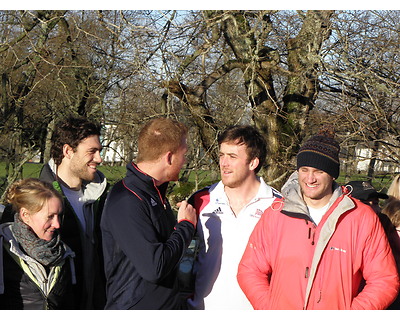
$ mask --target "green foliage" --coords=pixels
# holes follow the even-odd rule
[[[187,199],[194,192],[214,183],[214,181],[208,180],[206,180],[199,184],[197,188],[195,187],[195,183],[192,181],[185,182],[183,183],[175,184],[171,190],[170,194],[170,198],[171,202],[176,203],[183,200]]]
[[[112,185],[123,178],[126,174],[126,166],[114,166],[100,165],[102,166],[98,167],[101,172],[106,176],[108,182]]]
[[[175,204],[183,200],[185,200],[193,193],[195,185],[193,182],[188,181],[183,183],[175,184],[170,191],[170,201],[174,204]]]

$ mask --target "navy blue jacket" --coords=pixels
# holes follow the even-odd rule
[[[194,234],[195,228],[189,221],[176,222],[176,218],[166,198],[167,182],[157,188],[153,179],[138,169],[134,164],[130,162],[127,166],[127,174],[125,178],[114,185],[107,198],[101,221],[105,272],[107,280],[107,301],[105,309],[181,309],[184,304],[180,298],[177,277],[178,265]]]

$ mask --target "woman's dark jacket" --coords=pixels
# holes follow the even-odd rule
[[[21,250],[10,230],[10,223],[1,225],[0,236],[0,309],[5,310],[17,310],[74,309],[74,299],[73,292],[75,277],[73,263],[72,259],[74,255],[72,251],[66,247],[66,252],[61,262],[57,264],[58,268],[54,267],[51,273],[49,268],[47,272],[53,276],[46,278],[44,281],[34,276],[34,272],[30,271],[27,260],[29,259]],[[53,282],[50,280],[53,279],[54,283],[48,293],[44,292],[40,287],[39,283]],[[31,269],[37,268],[37,264],[29,263]]]

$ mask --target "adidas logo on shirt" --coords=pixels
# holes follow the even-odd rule
[[[219,206],[217,209],[212,212],[215,214],[222,214],[222,210]]]
[[[151,199],[151,204],[153,207],[158,205],[156,201],[152,198]]]
[[[200,215],[207,217],[205,216],[209,216],[208,217],[215,215],[218,215],[223,213],[220,207],[218,207],[218,208],[211,212],[205,212]]]

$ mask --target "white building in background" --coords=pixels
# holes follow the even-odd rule
[[[124,161],[124,147],[122,141],[120,142],[114,140],[113,137],[115,126],[109,125],[105,125],[105,133],[103,137],[101,142],[104,147],[102,151],[102,157],[104,163],[118,164]]]
[[[109,163],[119,163],[122,161],[124,161],[123,156],[123,146],[114,141],[111,141],[108,146],[103,148],[102,153],[102,157],[104,162]]]
[[[372,148],[367,147],[365,144],[359,144],[355,147],[356,163],[357,163],[356,168],[358,172],[367,171],[371,160],[372,154]],[[392,162],[389,158],[386,159],[376,160],[375,166],[374,168],[375,172],[400,172],[400,165]],[[384,155],[384,152],[380,153]]]

